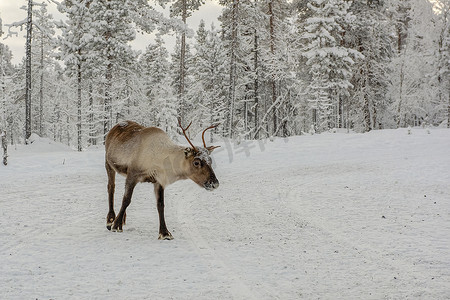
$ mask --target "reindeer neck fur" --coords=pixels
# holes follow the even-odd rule
[[[185,151],[186,153],[186,148],[176,144],[162,131],[159,134],[149,137],[148,141],[144,142],[141,151],[140,159],[136,163],[140,165],[143,169],[151,171],[149,175],[155,179],[155,181],[165,187],[179,180],[188,179],[189,162],[186,158]]]

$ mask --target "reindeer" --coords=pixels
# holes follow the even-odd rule
[[[216,146],[206,146],[204,135],[207,130],[217,127],[217,125],[210,126],[202,132],[203,147],[197,147],[192,144],[186,133],[192,122],[184,129],[179,118],[179,125],[191,147],[186,147],[175,144],[162,129],[154,127],[145,127],[131,121],[124,121],[113,127],[106,136],[105,145],[105,165],[108,177],[108,188],[109,211],[107,215],[107,230],[122,232],[126,219],[126,210],[130,203],[134,187],[140,182],[153,182],[160,224],[158,239],[170,240],[174,238],[167,228],[164,216],[164,189],[169,185],[179,180],[190,179],[208,191],[218,188],[219,184],[211,165],[212,161],[210,155]],[[116,217],[114,210],[114,200],[115,178],[116,172],[126,177],[124,194],[121,209]]]

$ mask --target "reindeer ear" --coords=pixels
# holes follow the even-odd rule
[[[194,153],[193,149],[188,147],[189,148],[185,148],[184,150],[185,158],[187,159],[189,157],[194,155],[193,151]]]
[[[214,149],[221,147],[219,146],[210,146],[206,148],[209,154],[211,154],[212,153]]]

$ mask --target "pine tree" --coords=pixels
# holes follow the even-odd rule
[[[402,127],[419,125],[429,118],[434,119],[435,113],[429,99],[434,99],[435,90],[430,88],[430,78],[434,68],[435,52],[436,47],[429,29],[434,27],[432,5],[428,2],[412,0],[414,1],[402,2],[403,5],[398,7],[397,15],[401,16],[405,19],[396,21],[405,25],[405,32],[397,44],[397,52],[392,62],[393,71],[390,80],[392,84],[389,91],[392,102],[392,109],[395,113],[396,125]],[[405,7],[409,8],[405,11]]]
[[[83,128],[82,103],[83,77],[86,77],[86,73],[92,71],[88,70],[93,67],[89,65],[89,58],[93,51],[93,37],[91,33],[91,26],[93,19],[90,9],[92,0],[72,0],[70,1],[63,1],[59,7],[60,11],[66,14],[68,18],[65,24],[61,24],[62,30],[62,34],[59,41],[61,51],[60,55],[66,65],[69,76],[76,79],[77,119],[77,150],[82,152],[83,146]]]
[[[33,33],[32,46],[32,67],[34,71],[32,75],[32,84],[33,98],[38,100],[38,105],[34,106],[38,108],[35,112],[33,119],[36,120],[34,130],[39,133],[40,136],[45,136],[46,110],[43,108],[46,102],[44,98],[47,96],[50,89],[48,85],[53,83],[50,81],[45,81],[45,78],[51,77],[51,72],[49,72],[54,62],[52,56],[55,45],[53,38],[55,33],[54,28],[54,22],[52,17],[47,10],[47,5],[43,4],[39,6],[39,9],[33,12],[34,18],[34,24],[36,28]]]
[[[222,15],[219,20],[221,21],[224,35],[224,46],[228,54],[228,62],[229,68],[228,72],[229,76],[228,83],[229,89],[227,95],[227,112],[224,133],[231,138],[233,137],[234,131],[235,103],[236,103],[237,84],[237,56],[236,52],[238,51],[239,44],[238,25],[239,27],[240,0],[223,0],[219,3],[227,7],[223,11]]]
[[[362,57],[359,52],[342,45],[342,35],[345,31],[346,23],[351,21],[351,16],[348,10],[350,4],[341,0],[311,0],[308,6],[312,13],[311,17],[307,18],[306,23],[305,32],[302,37],[304,40],[305,45],[303,54],[307,60],[306,63],[311,80],[308,87],[309,100],[313,123],[321,131],[327,130],[331,128],[339,126],[339,103],[341,99],[349,97],[350,89],[354,86],[349,82],[352,76],[351,67],[354,63],[354,59]]]
[[[392,36],[393,28],[387,17],[382,12],[387,8],[379,2],[362,2],[354,2],[350,9],[356,18],[351,29],[345,34],[345,43],[358,50],[365,57],[357,61],[353,68],[353,72],[354,76],[351,82],[354,87],[351,98],[347,99],[346,103],[341,103],[340,110],[345,112],[341,114],[341,124],[348,128],[351,122],[356,130],[364,132],[379,128],[381,123],[388,123],[392,118],[387,100],[388,96],[389,76],[390,70],[389,65],[392,58],[392,47],[393,41]]]
[[[179,74],[179,78],[177,94],[180,102],[180,117],[184,120],[186,111],[185,95],[186,85],[185,81],[187,68],[186,65],[186,32],[187,28],[186,25],[187,18],[191,16],[193,11],[198,10],[203,3],[204,5],[204,0],[176,0],[170,8],[170,17],[180,17],[185,27],[180,33],[180,45]]]
[[[186,101],[185,88],[181,87],[182,83],[185,87],[190,87],[192,83],[190,81],[190,76],[187,76],[189,65],[192,59],[192,55],[189,44],[185,44],[185,52],[183,56],[181,52],[182,48],[181,45],[181,36],[177,33],[176,40],[174,50],[171,55],[171,59],[170,70],[172,83],[171,84],[175,95],[177,95],[177,103],[178,101],[177,110],[179,116],[184,115],[184,118],[186,118],[186,114],[194,108],[193,103]],[[183,72],[179,69],[181,65],[185,66]],[[182,88],[183,90],[183,96],[179,93]],[[180,61],[184,60],[183,65]]]
[[[224,49],[223,49],[219,34],[212,24],[210,30],[206,30],[205,23],[201,20],[196,36],[195,53],[189,66],[189,72],[192,83],[187,91],[187,99],[196,109],[187,114],[187,120],[193,120],[193,132],[199,131],[204,128],[216,123],[223,123],[224,119],[223,115],[225,95],[224,76],[225,68],[224,64],[225,60]],[[212,133],[217,133],[221,128],[215,128]],[[213,135],[211,134],[211,140]]]
[[[149,107],[150,117],[150,121],[155,127],[157,124],[157,112],[158,108],[157,105],[158,97],[160,97],[160,87],[167,84],[167,79],[170,72],[170,65],[168,60],[169,54],[165,46],[164,41],[160,35],[157,35],[154,43],[148,45],[144,54],[142,55],[140,64],[143,66],[143,71],[145,79],[144,82],[144,92],[146,96],[146,100]]]
[[[241,134],[244,138],[255,138],[262,135],[262,129],[266,129],[268,121],[262,117],[266,112],[266,102],[272,101],[266,97],[270,94],[265,91],[267,80],[270,77],[268,63],[269,52],[268,48],[269,42],[267,7],[267,3],[263,1],[243,1],[241,3],[239,28],[244,28],[238,31],[238,40],[240,47],[240,51],[236,51],[241,65],[238,71],[238,77],[242,91],[240,96],[237,100],[237,107],[236,111],[243,111],[238,117],[242,119]]]
[[[251,21],[251,15],[257,7],[248,0],[224,0],[220,3],[225,7],[219,19],[222,23],[222,33],[223,45],[226,52],[227,80],[228,90],[226,96],[225,122],[224,127],[224,134],[230,138],[248,135],[248,120],[247,118],[249,109],[248,104],[251,98],[254,93],[251,89],[250,82],[254,82],[254,64],[249,50],[254,44],[253,34],[251,29],[246,24]]]
[[[283,135],[287,134],[287,128],[286,124],[289,117],[289,96],[291,92],[290,86],[292,85],[293,78],[291,75],[291,68],[292,56],[289,50],[289,34],[293,26],[289,21],[292,16],[292,12],[289,2],[282,0],[268,0],[262,5],[267,6],[268,15],[266,40],[267,50],[265,60],[267,82],[270,88],[269,92],[270,96],[267,107],[273,107],[271,112],[272,118],[271,135]]]
[[[165,46],[164,41],[160,35],[157,35],[154,44],[150,44],[141,58],[141,63],[144,67],[144,73],[145,83],[144,92],[147,99],[148,113],[151,117],[150,120],[152,125],[160,127],[164,130],[174,139],[177,135],[176,129],[177,119],[177,98],[174,93],[172,88],[168,83],[170,80],[170,71],[169,54]]]
[[[437,45],[437,49],[435,57],[437,58],[434,73],[432,77],[436,83],[438,89],[437,92],[436,103],[438,107],[442,107],[442,119],[446,119],[448,128],[450,128],[450,0],[441,0],[436,3],[437,12],[436,23],[436,32],[438,35],[435,42]],[[440,121],[441,117],[439,115],[437,121]]]
[[[156,12],[147,1],[98,0],[92,3],[90,9],[93,19],[91,30],[93,38],[93,54],[97,60],[97,73],[103,77],[101,81],[103,85],[104,97],[103,103],[104,107],[104,119],[103,134],[106,135],[107,131],[111,128],[114,117],[118,118],[117,109],[120,109],[120,103],[117,102],[121,92],[126,84],[117,84],[123,77],[123,71],[127,74],[126,78],[130,78],[132,73],[137,69],[135,65],[137,56],[135,52],[130,48],[129,42],[135,39],[136,31],[140,30],[150,33],[158,27],[162,31],[166,32],[170,29],[181,30],[182,26],[177,22],[164,18],[161,13]],[[115,87],[119,87],[118,91]]]
[[[135,31],[129,10],[130,8],[129,3],[118,0],[93,1],[90,6],[90,11],[92,15],[91,30],[93,38],[93,53],[97,59],[97,68],[99,68],[99,72],[103,74],[102,80],[104,88],[104,114],[103,133],[105,137],[111,127],[114,119],[114,105],[113,100],[115,97],[113,88],[114,73],[121,69],[126,67],[133,63],[134,53],[128,43],[135,39]]]

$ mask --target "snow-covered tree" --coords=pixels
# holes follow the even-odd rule
[[[182,118],[186,118],[186,114],[193,109],[193,104],[186,100],[186,90],[191,86],[190,77],[186,75],[188,74],[189,64],[192,60],[192,56],[190,44],[186,44],[185,47],[180,46],[182,41],[180,33],[177,33],[176,37],[175,46],[171,55],[171,61],[170,70],[172,83],[171,83],[174,93],[177,97],[178,101],[177,110],[179,116],[185,116]],[[184,67],[183,71],[179,70],[181,65]],[[181,51],[184,47],[185,50],[183,56]],[[180,94],[181,89],[184,91]],[[180,62],[184,59],[184,63]],[[182,88],[181,85],[186,86]]]
[[[122,101],[118,99],[123,92],[123,88],[127,85],[122,82],[124,72],[129,75],[124,78],[131,78],[131,74],[137,69],[134,65],[137,60],[137,54],[131,47],[129,42],[135,39],[137,30],[149,33],[156,29],[165,32],[171,29],[179,30],[184,27],[179,22],[167,19],[162,14],[158,12],[146,1],[99,0],[93,2],[90,6],[90,10],[93,20],[91,24],[91,33],[93,37],[93,54],[96,59],[96,70],[100,76],[103,91],[104,119],[104,135],[111,128],[113,120],[119,117],[116,110],[121,109]]]
[[[306,61],[308,72],[311,78],[308,89],[310,108],[312,112],[312,118],[318,129],[321,131],[340,126],[339,109],[339,103],[344,99],[349,97],[350,91],[353,87],[350,81],[352,77],[352,67],[356,58],[361,58],[362,56],[359,52],[351,48],[346,47],[342,42],[346,27],[352,22],[353,17],[349,11],[350,3],[342,0],[310,0],[308,7],[311,11],[311,16],[306,19],[305,33],[302,36],[304,43],[303,56],[308,60]]]
[[[170,71],[169,54],[165,46],[164,41],[160,35],[156,35],[155,43],[149,45],[141,58],[141,63],[144,73],[144,92],[146,96],[146,107],[148,107],[148,116],[150,116],[150,124],[162,128],[173,138],[177,136],[176,130],[177,122],[177,98],[170,84]]]
[[[136,34],[136,30],[133,24],[132,14],[130,12],[131,7],[129,1],[113,0],[92,1],[89,9],[92,16],[92,22],[90,23],[92,39],[92,45],[93,53],[97,59],[97,64],[98,72],[103,75],[102,80],[104,92],[104,97],[103,101],[104,107],[104,136],[112,126],[114,118],[113,100],[114,98],[114,74],[133,63],[134,54],[129,42],[135,39]]]
[[[433,36],[436,31],[434,19],[434,14],[431,3],[419,0],[411,0],[399,7],[400,11],[405,20],[399,23],[407,24],[405,34],[402,38],[398,38],[397,47],[397,52],[391,64],[393,71],[390,78],[391,84],[389,91],[392,104],[391,110],[395,112],[396,125],[400,127],[419,125],[430,118],[434,120],[435,113],[430,100],[435,98],[435,89],[431,87],[430,81],[435,63],[437,48],[437,44],[433,42]],[[405,13],[404,7],[408,8]]]
[[[250,0],[224,0],[220,3],[225,6],[219,19],[222,23],[222,32],[223,46],[226,52],[227,80],[228,90],[226,96],[225,122],[224,127],[224,134],[230,137],[235,137],[248,134],[246,127],[247,122],[246,117],[249,110],[247,106],[255,89],[251,90],[250,83],[254,81],[255,75],[254,64],[251,60],[253,56],[250,55],[255,41],[251,38],[254,32],[248,24],[254,20],[251,17],[253,13],[258,7],[252,4]]]
[[[52,76],[52,67],[54,63],[53,55],[53,51],[55,47],[55,43],[53,39],[55,33],[53,16],[47,12],[47,5],[41,4],[33,13],[35,30],[33,31],[32,46],[32,88],[33,98],[38,100],[34,102],[37,104],[32,106],[38,109],[33,109],[32,113],[34,122],[33,130],[41,136],[45,136],[46,119],[47,109],[45,109],[46,103],[50,93],[50,85],[53,85],[53,81],[49,80]]]
[[[288,3],[283,0],[267,0],[262,4],[268,8],[262,11],[267,11],[268,17],[266,21],[267,31],[266,39],[265,43],[266,47],[265,55],[266,79],[270,88],[268,92],[270,95],[269,103],[270,103],[272,124],[271,135],[277,135],[281,130],[283,126],[285,130],[286,112],[282,107],[287,97],[287,87],[290,75],[290,54],[288,50],[289,34],[292,26],[288,23],[291,11]]]
[[[354,87],[351,97],[344,103],[340,103],[340,110],[344,112],[340,114],[341,119],[340,124],[344,125],[348,128],[350,123],[358,131],[364,132],[379,128],[388,123],[392,120],[392,116],[387,98],[389,83],[390,64],[393,54],[393,42],[392,33],[394,28],[388,18],[382,12],[387,8],[381,2],[365,1],[353,2],[350,9],[356,18],[351,27],[346,33],[344,42],[360,52],[365,58],[359,59],[353,67],[353,72],[354,76],[351,82]]]
[[[67,22],[60,25],[62,32],[59,42],[61,52],[60,56],[66,65],[68,74],[72,78],[74,78],[76,83],[77,133],[77,147],[78,151],[82,151],[83,147],[83,104],[82,100],[83,80],[92,75],[94,66],[92,57],[94,49],[93,46],[93,34],[91,27],[94,19],[90,7],[94,1],[91,0],[64,0],[59,6],[59,10],[67,15]]]
[[[437,59],[432,77],[432,79],[436,84],[437,89],[436,102],[435,101],[436,106],[441,108],[436,121],[440,123],[442,116],[447,122],[447,127],[450,128],[450,0],[440,0],[435,2],[437,12],[436,21],[436,30],[437,36],[435,42],[437,45],[436,57]]]
[[[179,73],[177,85],[178,87],[177,91],[177,95],[179,99],[180,105],[179,109],[181,118],[184,119],[187,110],[185,101],[186,101],[185,96],[186,84],[185,80],[186,76],[186,70],[188,69],[186,65],[186,33],[187,29],[186,24],[187,19],[191,16],[193,12],[199,9],[201,5],[203,5],[205,1],[203,0],[177,0],[170,6],[170,17],[180,17],[185,27],[180,33],[180,41],[179,45],[180,47],[179,54],[180,52],[179,63]]]
[[[2,157],[2,163],[7,166],[7,143],[8,125],[7,120],[9,113],[9,107],[12,101],[11,96],[11,75],[14,70],[11,64],[11,60],[12,54],[8,47],[0,42],[0,137],[2,149],[3,150]],[[0,19],[0,37],[3,35],[1,17]]]
[[[31,58],[32,52],[31,54],[32,44],[32,32],[33,26],[32,22],[33,2],[32,0],[28,0],[27,13],[27,20],[26,49],[26,61],[25,65],[26,73],[25,98],[25,141],[26,145],[31,134],[32,127],[31,102],[32,104],[31,95],[31,82],[32,78],[31,69]]]
[[[206,30],[205,23],[201,21],[196,35],[195,52],[189,65],[190,85],[186,95],[187,100],[196,108],[187,113],[187,120],[193,121],[192,127],[192,131],[195,132],[216,123],[223,123],[224,119],[223,115],[225,95],[226,90],[224,85],[225,75],[225,56],[219,33],[212,24],[210,30]],[[218,132],[219,128],[215,128],[213,132]]]

